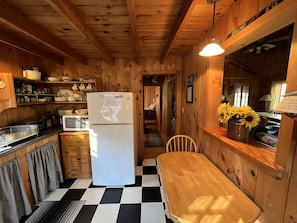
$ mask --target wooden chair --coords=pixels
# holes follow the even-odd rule
[[[187,152],[198,152],[197,146],[195,142],[190,136],[184,135],[177,135],[173,136],[167,141],[166,146],[166,152],[182,151]]]

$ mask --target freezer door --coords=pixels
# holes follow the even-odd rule
[[[135,183],[135,170],[136,166],[135,159],[134,130],[133,125],[90,125],[90,147],[91,153],[92,175],[94,185],[113,186],[119,186],[133,184]]]
[[[93,93],[87,93],[87,100],[89,120],[89,124],[129,124],[133,123],[134,107],[135,106],[133,93],[129,92],[97,92]]]

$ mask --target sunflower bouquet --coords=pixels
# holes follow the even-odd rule
[[[248,105],[239,107],[233,106],[228,103],[224,103],[220,104],[217,110],[218,119],[220,123],[227,123],[229,119],[235,119],[239,121],[241,126],[242,125],[248,128],[252,128],[257,126],[259,124],[260,120],[260,116],[249,106]]]

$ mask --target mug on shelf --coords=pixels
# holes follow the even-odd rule
[[[93,90],[93,85],[92,87],[91,83],[89,83],[86,88],[86,90],[90,91]]]
[[[86,89],[84,84],[80,84],[79,87],[80,90],[82,91]]]
[[[78,84],[73,84],[72,89],[74,91],[78,91],[79,89],[77,85]]]

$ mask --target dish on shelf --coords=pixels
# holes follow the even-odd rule
[[[66,97],[66,98],[70,96],[71,97],[73,97],[73,91],[68,89],[62,89],[58,91],[57,94],[58,97]]]
[[[38,99],[38,102],[46,102],[48,100],[45,98],[42,98]]]
[[[75,113],[79,115],[84,115],[88,113],[88,109],[77,109],[79,110],[75,110]]]
[[[60,78],[56,77],[47,77],[47,80],[50,81],[60,81]]]
[[[65,76],[60,78],[64,81],[72,81],[72,78],[70,77]]]
[[[67,101],[67,97],[56,97],[54,98],[56,102],[63,102]]]
[[[76,99],[75,97],[69,97],[67,98],[69,102],[73,102],[77,100]]]
[[[76,100],[79,101],[82,99],[82,95],[78,94],[79,93],[74,93],[73,96],[73,98],[74,96]]]

